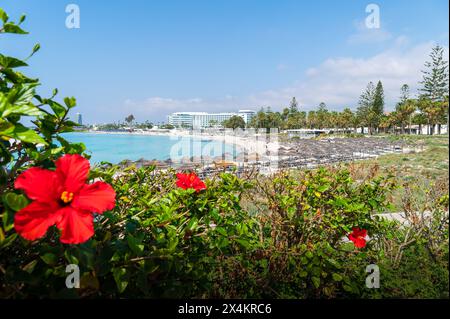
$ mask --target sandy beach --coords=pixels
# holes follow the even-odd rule
[[[89,133],[102,134],[113,134],[136,135],[163,136],[167,136],[177,138],[200,138],[202,139],[219,141],[229,145],[233,145],[240,150],[249,154],[269,155],[277,153],[280,146],[276,135],[271,135],[269,140],[269,134],[264,134],[249,132],[227,130],[223,131],[217,131],[213,132],[209,131],[191,130],[184,130],[174,129],[172,130],[134,130],[130,132],[126,131],[102,131],[90,130]]]
[[[323,165],[375,158],[381,155],[391,153],[406,153],[412,151],[418,152],[420,149],[413,149],[402,143],[394,142],[384,139],[370,137],[358,138],[340,138],[334,137],[319,139],[306,139],[292,140],[281,143],[278,140],[278,134],[271,134],[257,133],[252,130],[244,131],[238,130],[234,131],[230,130],[217,131],[205,130],[178,130],[138,130],[130,132],[107,132],[93,131],[89,133],[104,134],[143,135],[156,136],[167,136],[172,137],[180,142],[174,145],[170,153],[171,165],[192,165],[200,163],[207,166],[211,165],[231,163],[238,167],[257,165],[262,173],[269,174],[280,169],[303,168],[311,168]],[[192,140],[215,141],[228,145],[232,145],[238,151],[234,155],[221,149],[222,154],[214,157],[208,156],[208,147],[193,155],[179,156],[179,151],[189,154],[192,146]]]

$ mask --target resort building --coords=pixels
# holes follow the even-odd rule
[[[221,127],[223,122],[229,119],[233,116],[241,116],[247,125],[256,113],[257,112],[250,110],[240,110],[236,113],[231,112],[227,113],[218,113],[196,112],[177,112],[172,114],[168,116],[168,123],[176,127],[191,128],[196,128]]]
[[[178,127],[191,128],[193,125],[193,117],[198,114],[199,115],[203,113],[199,112],[177,112],[168,116],[168,123],[173,126]]]
[[[256,112],[252,110],[239,110],[238,113],[239,116],[243,117],[244,120],[246,124],[250,123],[251,119],[256,115]]]

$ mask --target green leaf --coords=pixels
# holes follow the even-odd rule
[[[341,266],[335,259],[329,258],[331,259],[327,259],[327,260],[330,264],[338,269],[342,268],[341,267]]]
[[[27,105],[23,105],[11,106],[13,107],[7,109],[2,115],[7,116],[13,114],[17,115],[32,116],[41,116],[45,114],[45,113],[35,106],[31,104]]]
[[[30,83],[32,84],[24,84],[16,88],[10,92],[9,96],[9,100],[11,104],[16,105],[22,105],[29,104],[32,100],[35,94],[35,90],[36,84],[34,83]]]
[[[318,193],[319,192],[322,193],[328,190],[329,189],[329,185],[323,185],[317,188]]]
[[[34,116],[43,114],[43,112],[30,103],[32,99],[35,94],[35,88],[36,84],[32,83],[33,84],[25,84],[14,87],[9,93],[8,96],[0,92],[0,114],[2,118],[6,117],[11,114],[20,114]]]
[[[198,223],[198,219],[197,217],[193,217],[189,222],[186,227],[187,230],[192,231],[197,227]]]
[[[226,236],[224,237],[228,236],[227,231],[222,227],[216,227],[215,230],[216,231],[223,236]]]
[[[128,235],[127,238],[128,245],[133,252],[138,255],[139,255],[143,252],[144,248],[144,245],[139,242],[136,238],[130,235]]]
[[[5,56],[1,54],[0,55],[0,65],[4,67],[5,68],[12,68],[28,66],[28,64],[23,61],[13,57]]]
[[[35,79],[32,79],[27,77],[21,73],[17,71],[13,71],[12,69],[2,69],[0,72],[4,74],[5,78],[10,82],[15,83],[29,83],[36,82],[39,80]]]
[[[64,255],[66,259],[70,264],[74,264],[78,265],[79,262],[77,258],[71,254],[67,249],[64,254]]]
[[[2,219],[3,227],[6,232],[10,230],[14,227],[14,214],[9,210],[7,206],[5,206],[5,208],[2,213]]]
[[[39,43],[37,43],[33,48],[31,56],[32,55],[33,55],[38,51],[39,51],[41,47]]]
[[[3,115],[5,111],[11,107],[12,107],[11,103],[8,100],[7,96],[4,94],[0,92],[0,122],[5,116]],[[0,123],[2,123],[1,121]],[[1,126],[0,128],[1,130]]]
[[[318,288],[320,285],[320,278],[316,277],[312,277],[311,279],[313,284],[315,288]]]
[[[57,256],[51,253],[47,253],[39,257],[47,264],[51,266],[57,265],[56,264],[58,259]]]
[[[343,289],[348,292],[353,292],[353,288],[349,285],[345,285],[344,284]]]
[[[31,274],[33,271],[38,261],[37,259],[36,259],[32,261],[23,267],[22,269],[27,272]]]
[[[64,100],[65,105],[66,105],[68,109],[72,108],[76,106],[76,99],[73,97],[65,97]]]
[[[2,23],[6,23],[7,22],[9,18],[5,11],[4,10],[0,8],[0,19],[4,22]]]
[[[342,281],[343,278],[340,274],[334,273],[332,275],[333,280],[336,281]]]
[[[60,104],[54,101],[50,100],[49,99],[48,104],[51,108],[55,114],[58,118],[62,118],[66,113],[66,108]]]
[[[29,202],[27,198],[24,195],[12,193],[8,193],[3,196],[3,202],[10,208],[14,211],[18,211],[22,209],[27,206]]]
[[[369,199],[368,201],[369,203],[372,207],[373,208],[377,207],[378,206],[377,202],[373,199]]]
[[[113,269],[113,276],[117,286],[119,293],[122,293],[126,288],[128,284],[128,280],[126,280],[126,269],[124,268],[117,268]]]
[[[51,155],[55,155],[63,151],[64,149],[64,147],[56,147],[58,148],[54,148],[50,149],[50,153]]]
[[[5,137],[16,139],[21,141],[29,143],[42,144],[47,145],[47,142],[39,135],[33,130],[29,129],[22,125],[18,123],[14,125],[8,123],[8,127],[4,129],[0,124],[0,136]]]
[[[222,238],[224,237],[220,238],[219,239],[217,245],[217,247],[222,248],[227,247],[230,243],[230,241],[226,238]]]
[[[234,240],[237,242],[245,248],[248,249],[250,247],[250,243],[246,240],[237,238],[237,239]]]
[[[1,243],[0,241],[0,249],[3,249],[9,246],[14,243],[15,240],[17,239],[18,235],[17,233],[13,233],[5,238]]]
[[[5,33],[22,34],[28,34],[28,32],[27,32],[22,29],[17,25],[13,23],[5,23],[3,27]]]
[[[24,22],[26,18],[26,15],[21,15],[21,18],[20,16],[18,24],[20,24]]]
[[[179,241],[178,237],[173,237],[169,240],[167,248],[170,251],[174,251],[177,246],[179,242]]]

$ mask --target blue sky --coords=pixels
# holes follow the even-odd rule
[[[113,1],[99,0],[1,0],[0,4],[14,20],[26,12],[27,19],[23,26],[30,32],[29,36],[1,36],[0,45],[1,53],[25,57],[36,42],[43,47],[32,59],[26,73],[40,78],[43,84],[40,90],[43,96],[57,86],[62,95],[76,96],[79,110],[89,124],[121,120],[132,112],[138,120],[163,121],[169,113],[176,111],[234,111],[240,109],[258,109],[262,106],[271,106],[274,111],[288,105],[291,96],[296,96],[304,110],[314,109],[322,100],[330,109],[341,110],[345,105],[355,109],[359,95],[368,82],[382,80],[385,86],[387,109],[393,108],[403,83],[409,84],[414,92],[420,79],[420,71],[433,44],[438,43],[444,46],[448,55],[448,0],[337,1],[263,0],[117,0]],[[369,3],[376,3],[380,9],[381,29],[366,29],[364,22],[368,14],[364,10]],[[81,29],[68,29],[65,25],[66,16],[65,7],[71,3],[77,4],[80,9]]]

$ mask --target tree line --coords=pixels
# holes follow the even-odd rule
[[[251,120],[247,127],[262,128],[299,129],[318,129],[329,128],[354,129],[367,127],[370,134],[384,132],[398,132],[403,133],[412,131],[405,128],[416,124],[421,133],[423,125],[427,125],[427,133],[432,135],[437,126],[438,134],[441,130],[441,125],[446,123],[448,128],[448,103],[449,95],[448,62],[444,58],[444,48],[436,44],[430,54],[430,60],[425,63],[425,68],[422,72],[423,77],[419,84],[419,89],[416,97],[411,97],[409,85],[405,84],[401,85],[399,100],[393,112],[385,112],[385,99],[383,85],[379,80],[376,85],[370,81],[360,97],[356,111],[352,111],[348,106],[341,111],[330,111],[324,102],[320,103],[316,109],[307,112],[299,110],[298,103],[294,96],[290,102],[290,106],[285,108],[280,112],[273,112],[270,107],[262,108]],[[224,127],[243,127],[243,123],[236,119],[230,120],[224,123]]]

